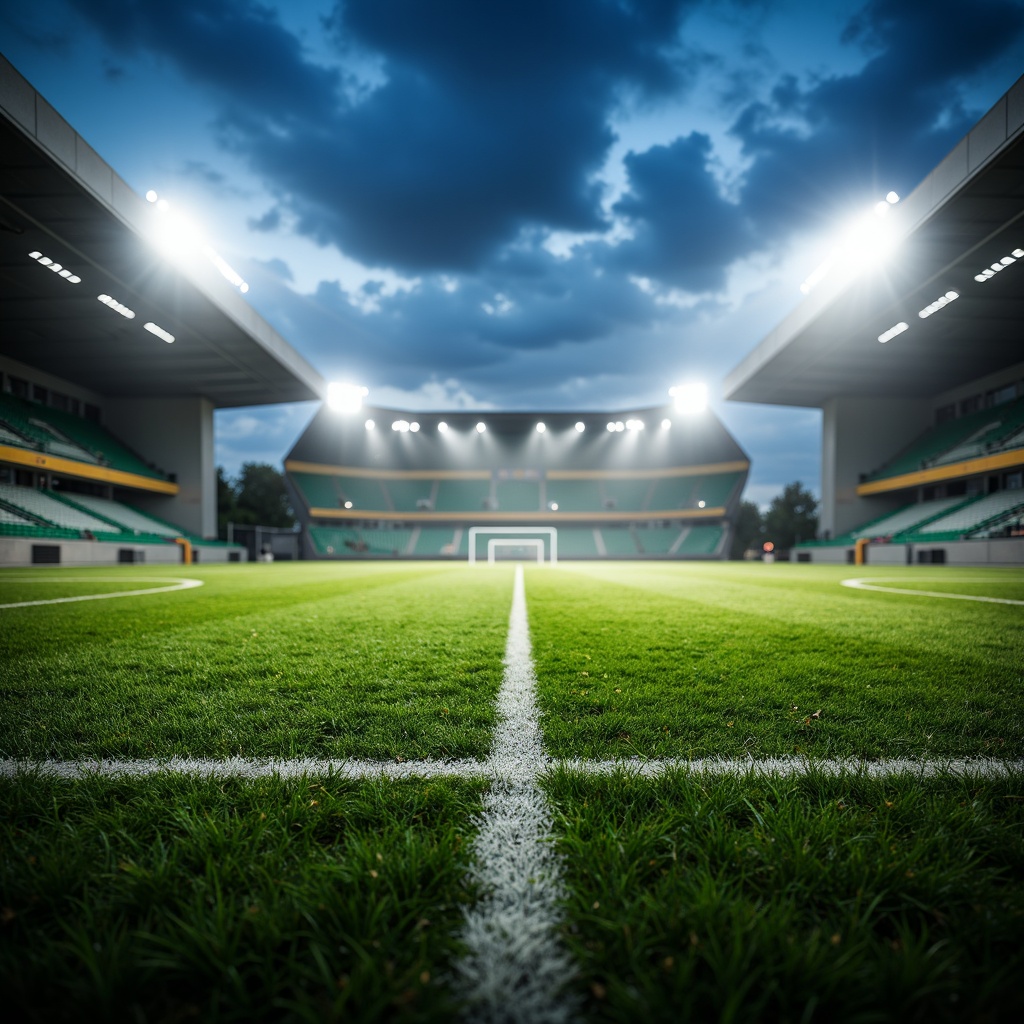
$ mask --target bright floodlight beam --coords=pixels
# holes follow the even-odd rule
[[[692,382],[675,386],[669,390],[669,394],[673,397],[675,410],[684,415],[697,415],[705,411],[708,405],[708,389],[706,384],[702,382]]]
[[[362,406],[363,399],[368,393],[368,388],[343,382],[332,382],[328,384],[327,399],[328,407],[334,411],[343,414],[350,414],[358,412]]]

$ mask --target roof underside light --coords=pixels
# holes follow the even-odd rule
[[[487,428],[486,429],[486,424],[482,422],[478,422],[475,428],[477,433],[481,434],[485,432]]]
[[[704,412],[708,405],[708,389],[706,384],[702,382],[694,382],[675,386],[669,390],[669,394],[673,397],[675,410],[685,415],[695,415]]]
[[[168,344],[172,344],[175,340],[174,336],[153,322],[147,322],[142,326],[148,331]]]
[[[979,283],[983,283],[1013,264],[1024,256],[1024,249],[1016,248],[1008,255],[1003,257],[984,269],[974,276],[974,280]]]
[[[376,426],[374,419],[367,419],[365,422],[365,428],[368,432],[375,430]]]
[[[918,315],[922,320],[929,317],[960,297],[956,291],[948,291],[920,311]]]
[[[667,418],[663,418],[661,422],[661,427],[666,430],[671,428],[672,424],[671,420]]]
[[[884,344],[891,340],[908,329],[909,324],[901,321],[878,336],[878,342]]]
[[[332,382],[328,384],[327,397],[327,405],[334,411],[345,414],[355,413],[361,409],[363,399],[368,393],[368,388],[343,382]]]
[[[444,421],[440,421],[437,426],[438,431],[441,433],[446,433],[449,429],[448,424]]]
[[[584,432],[586,428],[585,424],[581,421],[577,421],[575,424],[575,428],[576,432],[580,433]]]
[[[60,264],[54,261],[37,250],[34,250],[28,254],[30,258],[34,260],[68,282],[74,284],[81,283],[81,278]]]
[[[102,294],[97,297],[99,301],[121,315],[128,319],[135,319],[136,313],[128,307],[117,301],[107,294]]]
[[[536,432],[542,434],[546,432],[547,428],[545,422],[538,422],[535,428]]]

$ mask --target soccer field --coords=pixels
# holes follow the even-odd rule
[[[0,989],[16,1020],[743,1021],[1005,1020],[1024,1012],[1024,571],[702,563],[562,563],[558,567],[389,562],[7,570],[0,572]]]

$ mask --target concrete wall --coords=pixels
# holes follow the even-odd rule
[[[945,552],[945,564],[956,566],[1024,566],[1024,538],[998,538],[986,540],[970,540],[955,542],[937,542],[933,544],[869,544],[866,551],[866,566],[855,567],[859,570],[882,566],[901,566],[909,564],[917,565],[920,552],[940,550]],[[806,549],[801,554],[809,553],[813,564],[848,564],[848,553],[853,551],[852,547],[837,546]]]
[[[119,564],[119,553],[123,548],[136,552],[136,560],[147,565],[182,564],[182,547],[176,544],[138,544],[94,541],[0,536],[0,566],[32,566],[32,546],[37,545],[56,546],[61,549],[59,565],[70,566],[113,565]],[[228,562],[230,552],[238,552],[240,562],[248,560],[244,548],[210,547],[197,547],[193,549],[199,564]]]
[[[840,397],[829,400],[823,408],[822,491],[819,532],[839,536],[872,519],[898,509],[908,503],[907,495],[860,497],[855,492],[861,475],[879,467],[928,428],[932,421],[931,403],[925,399]]]
[[[163,470],[174,475],[180,488],[178,496],[133,494],[133,504],[193,533],[209,539],[215,538],[217,528],[213,404],[205,398],[109,399],[104,403],[104,422],[114,434],[125,439]]]

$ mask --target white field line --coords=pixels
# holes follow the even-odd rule
[[[188,578],[144,577],[134,577],[134,580],[172,584],[167,586],[106,593],[82,595],[0,604],[1,609],[107,599],[132,596],[141,596],[195,588],[203,586],[205,581]],[[9,579],[17,579],[21,582],[69,582],[124,581],[124,577],[73,577],[56,576],[47,578],[37,577],[5,577]]]
[[[462,937],[468,952],[455,967],[469,1021],[552,1024],[574,1019],[577,1003],[562,991],[574,976],[573,963],[554,934],[561,917],[559,903],[565,895],[559,857],[554,847],[551,818],[536,776],[547,766],[534,696],[535,678],[529,634],[522,566],[517,564],[505,657],[505,673],[497,701],[498,720],[487,770],[494,781],[483,802],[470,877],[481,887],[484,896],[467,912]]]
[[[875,585],[890,579],[885,577],[879,578],[854,578],[842,580],[840,585],[850,588],[904,595],[963,600],[990,603],[994,603],[1014,605],[1024,605],[1024,600],[1008,599],[985,596],[943,592],[919,590]],[[990,579],[966,580],[948,579],[951,585],[961,582],[995,582]],[[1008,580],[1005,582],[1019,582]]]
[[[631,758],[614,761],[590,761],[574,758],[545,760],[545,764],[526,769],[522,764],[498,765],[491,761],[367,761],[338,758],[173,758],[133,760],[110,758],[77,761],[0,759],[0,779],[37,775],[74,782],[87,778],[144,778],[151,775],[183,775],[195,778],[321,778],[327,775],[349,779],[458,778],[484,778],[519,784],[560,770],[595,775],[612,775],[617,772],[649,778],[676,772],[708,778],[817,775],[887,778],[911,774],[925,779],[953,775],[975,778],[1005,778],[1024,771],[1024,761],[995,758],[891,758],[880,761],[862,761],[856,758],[780,758],[740,759]]]
[[[491,761],[454,760],[382,761],[351,759],[305,758],[286,759],[237,757],[220,760],[214,759],[172,757],[164,759],[119,760],[113,759],[54,760],[0,759],[0,778],[16,778],[35,775],[72,782],[94,777],[121,779],[170,774],[212,779],[321,778],[327,775],[355,780],[370,779],[394,780],[445,777],[520,782],[561,770],[598,775],[621,773],[650,778],[674,772],[709,778],[760,776],[789,777],[811,775],[889,778],[900,776],[937,777],[1004,778],[1024,771],[1024,760],[958,757],[919,759],[904,758],[867,761],[856,759],[815,759],[788,757],[753,759],[644,759],[636,757],[616,760],[550,759],[529,774],[517,766],[509,771]]]

